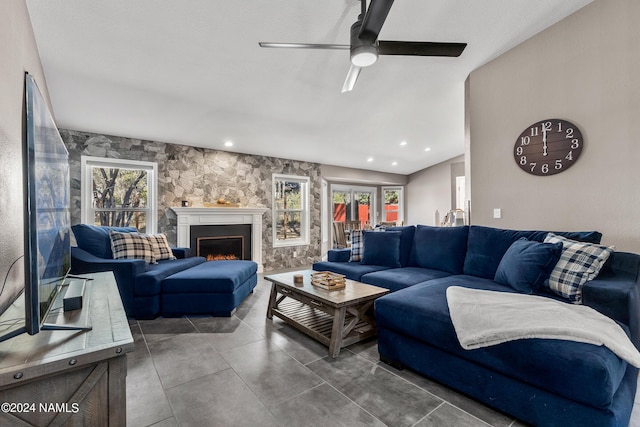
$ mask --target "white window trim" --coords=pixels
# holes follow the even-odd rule
[[[93,167],[120,168],[131,169],[143,169],[147,171],[147,179],[148,213],[146,221],[146,233],[153,234],[157,232],[157,170],[157,163],[151,162],[119,159],[95,157],[87,156],[81,156],[81,222],[85,224],[94,224],[95,213],[92,207],[92,186],[87,184],[92,182],[91,171]]]
[[[385,201],[384,195],[385,191],[398,191],[399,196],[398,205],[398,222],[404,223],[404,186],[382,186],[381,189],[381,193],[382,199],[381,201],[382,221],[387,221],[386,217],[386,213],[384,199]]]
[[[273,239],[273,247],[278,247],[301,246],[310,244],[310,178],[303,176],[279,174],[273,174],[271,186],[272,188],[272,217]],[[277,224],[276,195],[274,189],[275,180],[282,180],[295,181],[301,183],[301,218],[302,222],[301,227],[301,238],[297,239],[277,240]]]

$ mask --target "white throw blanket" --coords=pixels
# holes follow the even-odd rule
[[[623,330],[616,322],[587,306],[570,304],[543,297],[474,289],[452,286],[447,289],[446,294],[451,318],[461,345],[465,349],[470,350],[519,339],[536,338],[567,340],[605,346],[622,359],[634,366],[640,368],[640,354]]]

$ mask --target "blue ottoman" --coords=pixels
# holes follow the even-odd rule
[[[254,261],[232,260],[219,260],[206,262],[174,274],[164,279],[162,283],[161,298],[161,314],[166,317],[177,317],[187,314],[209,314],[220,317],[233,315],[237,307],[253,290],[257,283],[257,265]]]

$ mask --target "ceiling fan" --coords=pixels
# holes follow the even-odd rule
[[[353,90],[361,69],[374,64],[377,60],[379,55],[432,56],[456,57],[460,56],[467,44],[461,43],[420,42],[404,41],[390,41],[378,40],[378,36],[392,6],[394,0],[370,0],[369,7],[366,7],[366,0],[361,0],[361,13],[356,21],[351,27],[350,45],[332,44],[286,43],[259,42],[259,47],[270,48],[334,49],[350,49],[351,65],[342,89],[343,93]]]

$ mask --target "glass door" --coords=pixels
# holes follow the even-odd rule
[[[346,222],[347,220],[351,220],[351,195],[350,191],[346,190],[334,189],[336,188],[332,187],[333,215],[333,222]]]
[[[334,222],[360,221],[362,229],[367,222],[374,226],[376,221],[375,208],[376,187],[358,187],[339,185],[331,185],[331,196],[333,204],[332,216]]]
[[[364,228],[365,224],[373,224],[372,217],[374,206],[372,203],[375,193],[371,191],[367,191],[357,190],[359,191],[354,191],[353,196],[354,202],[353,207],[354,219],[360,221],[360,229]]]
[[[403,208],[404,204],[403,195],[403,187],[382,187],[383,208],[382,213],[382,222],[393,222],[399,225],[404,224],[404,215]]]

